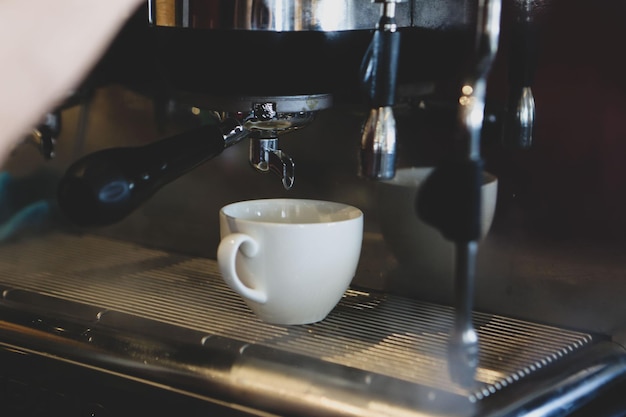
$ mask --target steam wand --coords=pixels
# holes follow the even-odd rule
[[[478,11],[476,53],[470,74],[462,85],[459,100],[459,147],[452,157],[439,165],[420,188],[416,204],[418,215],[426,222],[439,229],[444,236],[455,243],[456,250],[455,273],[455,291],[456,313],[454,326],[450,335],[448,351],[449,370],[452,380],[467,388],[473,385],[479,360],[479,340],[472,321],[476,259],[481,230],[481,192],[483,165],[480,153],[480,139],[484,116],[487,76],[497,52],[500,23],[501,0],[479,0]]]
[[[512,27],[512,40],[508,75],[510,88],[503,140],[503,145],[517,149],[527,149],[531,147],[534,133],[536,111],[535,100],[531,87],[533,83],[537,65],[538,47],[538,26],[534,20],[533,8],[535,3],[531,0],[524,0],[516,3],[516,17]]]
[[[400,34],[397,30],[395,15],[396,4],[406,0],[384,0],[383,10],[378,25],[361,64],[361,79],[370,108],[368,117],[363,127],[360,151],[360,158],[359,175],[364,178],[379,180],[390,179],[395,176],[396,146],[396,123],[392,108],[395,103],[395,96],[397,72],[399,60]],[[374,0],[379,2],[383,0]]]

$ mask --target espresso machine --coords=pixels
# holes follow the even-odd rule
[[[10,415],[90,415],[357,416],[624,416],[626,363],[622,298],[626,227],[620,209],[626,207],[618,116],[625,90],[617,69],[626,66],[607,43],[593,44],[626,13],[623,6],[559,0],[148,0],[129,20],[102,59],[66,102],[48,113],[12,155],[0,174],[4,224],[0,234],[0,398]],[[260,322],[221,280],[216,261],[219,207],[234,201],[270,197],[314,198],[346,202],[364,210],[366,223],[361,258],[353,283],[333,312],[319,324],[283,326]],[[444,272],[421,276],[398,260],[381,234],[376,188],[403,166],[434,167],[415,200],[414,213],[447,240],[455,255]],[[499,186],[495,220],[487,237],[480,234],[482,171],[498,176]],[[572,103],[593,98],[603,104],[590,108]],[[580,34],[580,21],[592,26]],[[581,137],[592,132],[597,141]]]

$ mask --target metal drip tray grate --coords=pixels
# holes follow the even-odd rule
[[[449,381],[446,360],[447,334],[453,322],[453,308],[394,296],[349,289],[332,313],[323,322],[302,326],[280,326],[263,323],[256,318],[239,297],[222,282],[215,260],[183,256],[97,236],[88,235],[78,236],[55,234],[45,237],[2,246],[0,253],[0,287],[24,290],[97,307],[103,311],[112,310],[214,335],[317,358],[326,361],[466,396],[471,400],[480,400],[592,342],[592,335],[490,314],[475,313],[474,318],[481,342],[480,367],[477,374],[478,389],[468,392]],[[5,291],[5,296],[10,298],[11,291]]]

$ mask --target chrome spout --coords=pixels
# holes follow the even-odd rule
[[[287,190],[291,189],[295,180],[295,164],[291,157],[279,148],[279,135],[299,129],[311,123],[315,117],[315,111],[302,111],[284,112],[277,109],[278,104],[284,105],[285,103],[267,100],[260,100],[251,102],[251,111],[246,117],[239,113],[244,127],[250,134],[249,162],[256,171],[263,173],[271,172],[278,176],[281,180],[283,187]]]
[[[250,141],[250,163],[254,169],[262,173],[271,172],[277,175],[281,178],[283,186],[287,191],[292,188],[295,178],[294,171],[295,165],[292,158],[284,152],[278,149],[278,137],[266,139],[258,138],[252,138]]]

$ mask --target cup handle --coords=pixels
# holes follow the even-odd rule
[[[254,257],[258,252],[258,243],[248,235],[241,233],[234,233],[228,235],[221,240],[218,249],[218,263],[220,271],[225,282],[235,291],[245,298],[263,304],[267,301],[267,294],[261,290],[250,288],[241,281],[236,272],[236,256],[239,250],[247,257]]]

